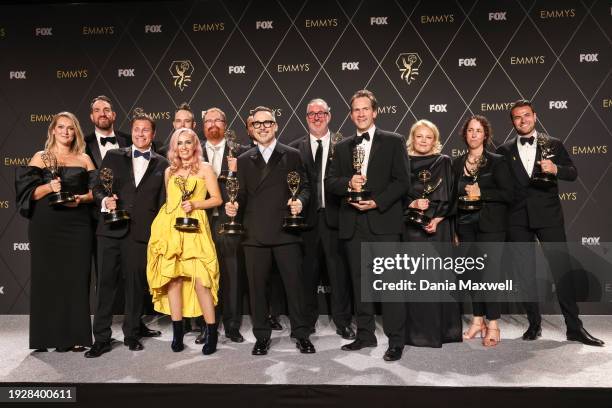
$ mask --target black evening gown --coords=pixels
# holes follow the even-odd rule
[[[30,349],[58,348],[67,348],[75,345],[88,346],[92,344],[90,311],[89,304],[89,291],[93,234],[90,205],[84,204],[71,208],[61,205],[49,207],[48,196],[36,201],[31,198],[36,186],[50,182],[51,176],[48,170],[30,166],[17,169],[16,182],[17,203],[21,214],[30,220],[28,231],[30,246],[31,263],[30,294],[30,345]],[[81,167],[61,167],[62,190],[78,194],[86,194],[94,174]]]
[[[407,222],[402,241],[409,242],[451,242],[453,233],[452,215],[454,194],[453,190],[454,186],[450,157],[443,155],[431,155],[429,156],[410,156],[412,190],[414,196],[420,197],[423,190],[423,184],[418,177],[418,173],[423,170],[430,170],[432,177],[428,184],[436,184],[441,177],[443,183],[432,193],[427,197],[430,201],[430,206],[424,213],[431,218],[441,216],[446,217],[438,225],[434,234],[428,234],[419,226]],[[406,344],[421,347],[432,347],[439,348],[445,343],[462,342],[462,327],[460,307],[457,302],[409,302],[405,304],[407,308],[406,335]],[[406,207],[410,204],[411,198],[406,201]]]

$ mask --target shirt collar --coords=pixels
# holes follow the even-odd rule
[[[152,155],[151,147],[147,148],[149,149],[142,150],[138,149],[132,145],[132,152],[131,154],[133,159],[134,155],[134,151],[137,150],[138,150],[143,153],[150,152],[151,152]]]
[[[98,139],[99,141],[101,138],[110,137],[116,137],[116,136],[113,129],[113,132],[112,130],[110,135],[104,135],[100,133],[96,130],[94,132],[96,136]]]
[[[259,150],[262,154],[262,156],[264,151],[272,151],[274,150],[277,143],[277,139],[275,137],[272,142],[268,147],[264,148],[262,145],[258,144],[257,146]]]
[[[318,139],[322,141],[324,145],[327,143],[331,136],[330,137],[331,133],[328,129],[328,132],[324,136],[319,139],[314,136],[311,134],[310,133],[309,137],[311,144],[316,144]]]
[[[374,135],[376,128],[375,124],[371,124],[373,125],[366,131],[369,133],[371,139],[369,140],[371,141]],[[359,132],[358,130],[357,135],[357,136],[361,136],[362,134],[367,133],[365,132]]]
[[[220,151],[223,151],[225,146],[226,140],[224,137],[220,142],[216,145],[211,144],[209,141],[206,141],[205,146],[208,149],[214,149],[218,147]]]
[[[534,128],[534,131],[529,135],[518,135],[517,133],[517,138],[516,140],[517,146],[526,146],[527,144],[524,145],[520,143],[520,140],[521,138],[525,138],[533,136],[534,138],[534,143],[531,145],[528,146],[536,146],[537,137],[537,132]]]

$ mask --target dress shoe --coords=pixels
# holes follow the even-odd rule
[[[226,330],[225,334],[226,338],[230,339],[233,342],[240,343],[244,342],[244,339],[238,329],[228,329],[230,330]]]
[[[403,350],[403,347],[389,347],[385,353],[383,357],[384,361],[396,361],[401,359]]]
[[[278,319],[278,316],[274,316],[270,315],[269,317],[268,315],[268,320],[271,330],[274,330],[278,331],[283,330],[283,328]]]
[[[541,333],[542,333],[540,325],[530,324],[526,332],[523,334],[522,339],[530,341],[535,340],[539,337],[541,337]]]
[[[350,340],[354,340],[356,337],[355,333],[351,326],[341,326],[343,327],[338,327],[336,331],[336,334],[340,335],[343,339]]]
[[[366,347],[376,347],[378,342],[374,341],[366,341],[359,339],[357,339],[351,343],[346,344],[341,347],[341,350],[348,351],[356,351]]]
[[[128,346],[129,350],[132,351],[139,351],[144,349],[143,345],[142,344],[138,339],[134,338],[125,338],[124,341],[124,345]]]
[[[296,348],[298,348],[302,354],[311,354],[316,352],[315,348],[311,341],[307,338],[303,339],[297,339],[296,342]]]
[[[72,353],[73,352],[83,352],[87,351],[87,348],[84,346],[75,346],[71,348]]]
[[[586,345],[593,346],[603,347],[605,343],[601,340],[594,337],[590,334],[583,328],[581,328],[577,331],[567,331],[567,340],[580,342]]]
[[[94,342],[94,343],[90,350],[89,350],[83,355],[87,358],[95,358],[99,357],[103,354],[111,351],[112,347],[110,341],[106,342]]]
[[[142,337],[157,337],[161,336],[161,331],[149,329],[145,324],[141,322],[140,328],[139,331],[139,336]]]
[[[271,342],[269,338],[264,340],[257,340],[252,350],[252,355],[265,355],[267,354],[270,347]]]
[[[67,352],[72,350],[72,347],[57,347],[55,350],[56,352],[63,353]]]

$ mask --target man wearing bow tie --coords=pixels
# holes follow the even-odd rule
[[[165,201],[164,171],[168,165],[167,160],[154,152],[151,147],[155,132],[155,123],[147,114],[137,114],[132,121],[132,146],[108,151],[100,167],[112,169],[113,175],[113,196],[109,197],[100,181],[93,189],[94,196],[102,212],[108,212],[118,208],[128,210],[131,220],[106,225],[102,216],[99,221],[97,231],[100,260],[100,273],[97,285],[97,296],[93,327],[95,341],[93,346],[84,356],[88,358],[95,358],[111,350],[111,339],[112,309],[118,282],[123,278],[125,289],[125,314],[123,324],[124,343],[132,351],[142,350],[140,320],[143,310],[144,297],[147,292],[146,267],[146,252],[151,223]]]
[[[109,150],[117,148],[127,147],[131,144],[130,135],[124,133],[114,129],[114,125],[116,118],[116,113],[113,109],[112,102],[107,96],[101,95],[94,98],[90,105],[90,119],[94,126],[94,132],[85,136],[84,140],[86,144],[86,152],[91,158],[97,168],[100,168],[100,164]]]
[[[532,181],[533,173],[538,170],[555,176],[558,180],[573,181],[577,179],[577,171],[561,140],[539,133],[535,128],[537,117],[530,101],[520,100],[513,103],[510,116],[517,134],[497,149],[497,153],[504,155],[511,167],[514,185],[514,199],[509,212],[508,240],[512,242],[534,242],[536,237],[542,246],[555,282],[557,296],[566,324],[568,340],[581,342],[587,345],[602,346],[603,342],[589,334],[584,328],[580,319],[573,286],[570,280],[569,259],[564,251],[555,251],[544,243],[551,242],[566,242],[566,238],[563,213],[556,181],[549,186],[535,185]],[[535,340],[541,336],[541,316],[536,298],[524,303],[529,323],[529,327],[523,335],[523,340]],[[548,139],[552,155],[548,159],[541,158],[541,146],[537,141],[542,138]],[[521,286],[527,288],[536,288],[535,274],[523,273]],[[534,271],[529,268],[516,268],[520,271]],[[536,297],[534,292],[530,297]]]
[[[342,198],[339,214],[339,237],[345,247],[350,271],[353,283],[354,305],[357,324],[356,340],[341,347],[346,351],[360,350],[365,347],[376,347],[377,341],[375,334],[374,303],[361,301],[361,242],[399,242],[403,228],[402,198],[408,191],[410,186],[408,157],[404,141],[400,135],[377,128],[374,123],[377,113],[377,102],[373,93],[367,90],[362,90],[355,93],[351,100],[351,118],[356,127],[356,134],[344,140],[336,145],[334,159],[324,185],[328,192]],[[389,339],[389,347],[384,356],[385,361],[393,361],[401,358],[405,342],[405,304],[384,302],[382,306],[384,332]],[[372,198],[355,203],[348,203],[346,199],[347,189],[360,191],[366,182]],[[356,176],[353,166],[353,150],[359,145],[365,152],[360,174]]]

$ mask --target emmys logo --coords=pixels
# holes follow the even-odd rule
[[[476,62],[476,58],[462,58],[458,60],[458,65],[459,67],[463,66],[468,67],[475,67],[477,66]]]
[[[447,112],[447,104],[430,104],[429,107],[429,112]]]
[[[54,115],[52,114],[30,114],[30,122],[34,123],[39,122],[43,122],[47,123],[51,121]]]
[[[437,23],[452,23],[455,21],[454,14],[444,14],[442,15],[424,15],[420,16],[420,21],[422,24]]]
[[[31,158],[31,157],[20,158],[12,157],[4,157],[4,166],[25,166],[30,162]]]
[[[370,17],[370,24],[371,26],[378,25],[388,25],[388,16],[384,16],[386,17]]]
[[[307,19],[305,21],[305,27],[308,28],[326,28],[337,27],[338,25],[338,19],[334,18],[335,19],[315,19],[317,20]]]
[[[341,67],[342,71],[349,70],[359,70],[359,62],[342,62]]]
[[[134,115],[141,114],[145,114],[150,117],[155,121],[160,120],[169,120],[171,116],[169,111],[153,112],[144,112],[144,110],[138,108],[134,109]]]
[[[81,69],[77,70],[58,70],[56,71],[56,75],[57,79],[83,79],[88,77],[88,69]]]
[[[9,207],[9,201],[7,200],[3,200],[5,201],[0,201],[0,209],[8,209]]]
[[[600,237],[582,237],[581,242],[583,246],[600,246]]]
[[[567,102],[569,101],[549,101],[549,109],[568,109]]]
[[[228,73],[231,74],[246,74],[246,66],[228,66]]]
[[[453,149],[451,150],[451,154],[453,158],[456,157],[462,156],[464,154],[468,152],[468,151],[467,147],[466,149]]]
[[[565,192],[563,193],[559,193],[559,199],[562,201],[576,201],[577,199],[577,192]]]
[[[572,146],[572,155],[601,154],[607,154],[607,150],[608,146],[606,145],[593,145],[589,146]]]
[[[401,79],[406,81],[409,86],[415,79],[419,74],[419,69],[422,63],[422,61],[418,53],[401,53],[396,60],[396,64],[401,74]]]
[[[510,64],[513,65],[525,65],[544,64],[545,62],[545,56],[541,55],[539,56],[511,56],[510,59]]]
[[[602,107],[606,109],[611,108],[612,108],[612,99],[603,99],[602,102]]]
[[[114,33],[114,26],[83,26],[82,29],[82,34],[85,35],[113,35]]]
[[[205,32],[222,31],[225,29],[224,22],[212,22],[214,23],[209,23],[199,24],[197,23],[193,24],[192,29],[195,32]]]
[[[276,118],[281,117],[283,112],[282,108],[271,108]],[[249,112],[250,115],[252,115],[254,110],[250,109]]]
[[[23,242],[19,243],[13,243],[13,250],[16,251],[29,251],[30,249],[30,243],[28,242]]]
[[[35,28],[35,36],[52,36],[52,28],[50,27],[39,27]]]
[[[397,112],[397,106],[395,105],[387,105],[385,106],[378,106],[377,109],[377,113],[380,114],[396,114]]]
[[[9,74],[9,79],[27,79],[26,76],[26,71],[10,71]]]
[[[488,13],[488,20],[491,21],[507,21],[507,16],[506,18],[507,12],[508,11],[502,11],[498,12],[494,12]]]
[[[579,56],[579,60],[581,63],[584,62],[599,62],[598,57],[598,53],[593,53],[591,54],[580,54]]]
[[[317,290],[317,294],[328,294],[332,292],[332,290],[331,286],[327,285],[318,285]]]
[[[510,109],[510,108],[513,104],[513,102],[503,102],[499,103],[481,103],[481,111],[506,111]]]
[[[575,9],[565,9],[563,10],[540,10],[540,11],[539,15],[541,19],[545,19],[566,18],[573,18],[577,15]]]
[[[281,73],[292,72],[309,72],[310,70],[310,66],[309,62],[304,64],[278,64],[277,67],[277,72]]]
[[[173,84],[176,87],[181,91],[185,89],[191,81],[191,78],[194,71],[194,68],[190,60],[181,60],[179,61],[173,61],[170,66],[169,70],[173,79],[174,79]]]
[[[256,21],[256,30],[260,30],[261,29],[265,30],[269,29],[273,29],[273,21]]]
[[[134,74],[135,69],[118,69],[118,77],[135,77],[135,72]]]
[[[162,25],[145,25],[144,28],[144,32],[147,33],[162,33]]]

